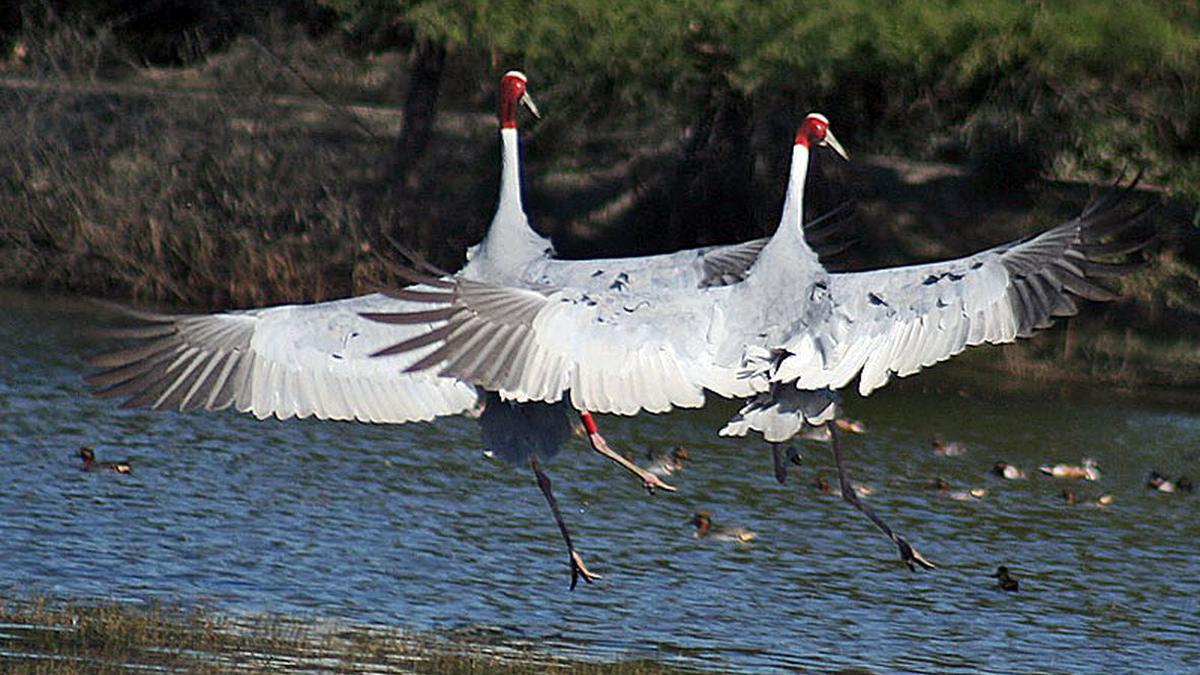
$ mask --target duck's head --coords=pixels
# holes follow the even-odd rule
[[[950,486],[949,482],[944,479],[939,477],[934,480],[931,486],[932,488],[942,492],[949,491],[951,486]]]
[[[79,448],[78,452],[78,456],[82,459],[84,463],[89,464],[93,463],[95,460],[95,456],[93,448],[86,445]]]
[[[1077,493],[1073,489],[1069,488],[1064,488],[1061,494],[1062,498],[1069,504],[1077,504],[1079,499]]]
[[[680,467],[684,461],[691,458],[687,449],[681,446],[677,446],[672,450],[671,457]]]
[[[701,510],[694,513],[691,522],[697,529],[694,536],[699,537],[707,534],[711,527],[711,512],[706,510]]]
[[[1165,483],[1167,479],[1164,475],[1155,470],[1152,470],[1149,475],[1146,483],[1146,487],[1156,489]]]
[[[1006,591],[1016,591],[1019,587],[1018,580],[1010,574],[1009,570],[1005,565],[1000,565],[992,576],[998,579],[996,587]]]
[[[996,461],[991,469],[991,473],[998,476],[1004,476],[1006,470],[1009,466],[1008,462],[1002,461]]]
[[[829,482],[824,477],[819,477],[814,480],[813,485],[818,493],[824,495],[831,493],[831,487]]]

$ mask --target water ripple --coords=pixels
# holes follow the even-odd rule
[[[0,300],[0,446],[4,451],[0,505],[0,592],[202,603],[233,613],[271,612],[419,629],[481,631],[588,658],[651,658],[726,671],[789,672],[797,669],[934,672],[1174,671],[1200,669],[1200,631],[1195,620],[1200,594],[1200,496],[1150,494],[1142,485],[1149,469],[1200,477],[1198,407],[1092,393],[1004,395],[973,391],[970,398],[926,394],[919,377],[862,401],[850,395],[846,408],[869,423],[870,434],[845,438],[853,474],[875,490],[866,500],[942,567],[934,573],[910,574],[896,562],[894,548],[836,497],[817,495],[810,485],[816,476],[834,477],[826,447],[808,443],[788,485],[775,484],[765,444],[712,434],[735,407],[723,401],[701,411],[603,421],[607,434],[639,452],[682,444],[695,460],[672,480],[681,491],[648,497],[635,481],[576,442],[546,466],[582,554],[605,579],[569,593],[566,555],[530,472],[482,456],[474,423],[463,419],[396,427],[311,421],[258,421],[231,413],[179,415],[121,411],[84,395],[81,355],[96,348],[80,331],[86,309],[40,296],[5,294]],[[1098,458],[1104,473],[1100,483],[1074,486],[1083,496],[1115,495],[1115,504],[1105,509],[1066,505],[1060,496],[1064,483],[1039,477],[1005,483],[986,474],[996,458],[1031,469],[1043,461],[1077,461],[1085,455]],[[746,545],[692,539],[689,517],[697,509],[711,509],[716,520],[754,529],[760,538]],[[73,452],[87,442],[104,458],[132,461],[131,475],[82,473]],[[990,491],[981,501],[953,502],[928,487],[934,477]],[[995,592],[988,574],[1005,563],[1021,577],[1020,593]],[[934,434],[968,443],[967,455],[948,459],[929,452]]]

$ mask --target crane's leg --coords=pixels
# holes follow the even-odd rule
[[[787,468],[784,459],[784,451],[781,444],[773,442],[771,444],[775,480],[781,484],[785,484],[787,477]]]
[[[590,412],[584,411],[580,413],[580,417],[592,448],[597,452],[615,462],[642,480],[645,487],[652,495],[656,489],[673,492],[675,488],[665,483],[657,476],[643,469],[610,448],[604,438],[599,434],[597,425]]]
[[[567,548],[569,554],[571,569],[571,580],[570,589],[574,590],[579,578],[583,578],[587,584],[602,577],[589,571],[574,547],[567,527],[562,517],[556,500],[552,492],[550,479],[542,470],[539,462],[535,454],[530,454],[530,464],[536,476],[537,483],[548,503],[553,514]]]
[[[835,464],[837,469],[842,498],[866,515],[875,525],[882,532],[898,546],[901,558],[911,570],[915,570],[917,565],[927,569],[935,569],[935,565],[924,559],[922,555],[904,539],[895,533],[876,515],[865,505],[861,501],[852,486],[846,472],[834,423],[827,423],[831,436],[831,441]]]

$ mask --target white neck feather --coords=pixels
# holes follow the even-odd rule
[[[521,190],[521,178],[518,135],[516,128],[504,128],[500,130],[501,140],[501,175],[499,199],[496,211],[487,233],[479,246],[468,251],[469,267],[473,268],[472,275],[495,280],[518,276],[533,261],[546,255],[546,251],[551,249],[550,242],[532,230],[523,209]]]
[[[817,258],[804,238],[803,222],[804,214],[803,203],[810,156],[809,148],[801,144],[794,144],[788,184],[781,219],[777,230],[760,254],[759,258],[754,267],[751,276],[759,276],[762,271],[769,269],[774,271],[792,269],[806,261],[817,262]]]

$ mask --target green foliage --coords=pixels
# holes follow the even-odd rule
[[[928,157],[969,158],[980,168],[1007,177],[1027,169],[1071,168],[1110,173],[1115,165],[1139,164],[1163,169],[1150,175],[1193,200],[1200,197],[1194,176],[1200,171],[1200,5],[1162,0],[1122,3],[1075,0],[1039,4],[1022,0],[901,0],[885,3],[857,0],[821,4],[796,0],[748,3],[732,0],[657,2],[646,0],[541,0],[485,2],[469,0],[321,0],[353,25],[385,25],[495,59],[500,67],[521,67],[533,73],[551,108],[572,116],[622,111],[634,106],[652,107],[686,125],[696,118],[696,100],[716,83],[728,84],[754,98],[761,114],[796,117],[809,108],[827,110],[847,136],[876,150]]]

